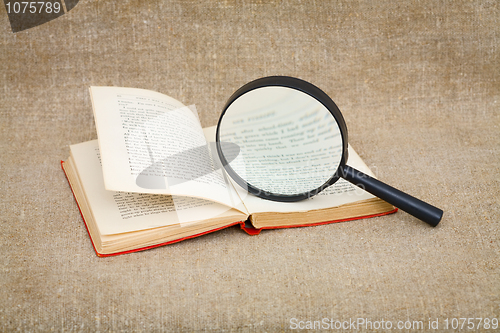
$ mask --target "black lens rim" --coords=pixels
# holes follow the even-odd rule
[[[348,158],[348,136],[346,123],[338,107],[328,95],[316,86],[304,80],[288,76],[270,76],[257,79],[246,84],[233,93],[226,103],[219,119],[216,130],[216,144],[218,155],[223,166],[226,171],[237,184],[246,189],[252,194],[265,199],[282,202],[293,202],[303,200],[312,197],[334,183],[340,178],[340,174],[339,170],[343,170]],[[341,160],[338,168],[331,178],[319,187],[313,190],[306,192],[290,195],[268,192],[260,189],[247,182],[234,171],[229,164],[222,151],[220,140],[220,128],[221,122],[227,110],[232,103],[241,96],[253,90],[271,86],[280,86],[298,90],[311,96],[324,105],[330,112],[338,124],[343,142],[343,148]]]

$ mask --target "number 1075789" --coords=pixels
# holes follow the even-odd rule
[[[496,318],[445,318],[444,321],[444,329],[461,329],[459,330],[466,329],[487,329],[485,330],[491,329],[496,330],[499,326],[499,320]]]
[[[24,13],[38,14],[47,13],[45,14],[58,13],[61,11],[61,3],[57,1],[51,2],[36,1],[32,2],[9,2],[5,3],[8,14],[14,13],[17,14],[26,14]]]

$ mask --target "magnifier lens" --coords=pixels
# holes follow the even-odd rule
[[[314,97],[297,89],[281,86],[268,86],[251,90],[238,97],[227,107],[218,127],[219,140],[223,143],[219,147],[221,154],[226,160],[226,169],[232,170],[233,175],[239,178],[240,184],[268,193],[272,196],[294,196],[317,190],[328,182],[339,168],[343,154],[343,139],[337,122],[330,111]],[[235,157],[234,147],[239,147],[239,153]]]

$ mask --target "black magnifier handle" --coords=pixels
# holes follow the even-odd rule
[[[437,226],[441,219],[443,214],[442,210],[405,193],[373,178],[349,166],[345,165],[341,174],[344,179],[402,210],[416,217],[434,227]]]

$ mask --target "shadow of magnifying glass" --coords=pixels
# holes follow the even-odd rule
[[[348,151],[348,137],[346,124],[339,109],[329,96],[317,87],[307,82],[296,78],[281,76],[274,76],[257,79],[243,86],[230,97],[224,108],[218,123],[216,134],[217,149],[222,165],[235,182],[251,193],[265,199],[286,202],[303,200],[315,195],[342,178],[427,223],[432,226],[437,226],[442,217],[442,210],[407,194],[373,178],[347,165]],[[236,157],[235,146],[239,152]]]

